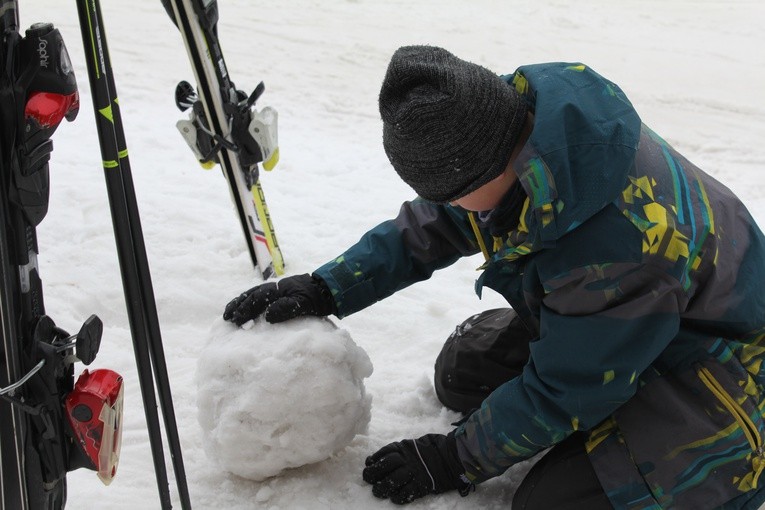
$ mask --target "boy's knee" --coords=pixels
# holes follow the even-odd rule
[[[494,309],[472,316],[458,326],[446,341],[436,361],[434,382],[437,396],[446,407],[463,413],[479,407],[481,403],[492,391],[505,382],[520,374],[529,356],[528,343],[531,336],[521,323],[512,309]]]

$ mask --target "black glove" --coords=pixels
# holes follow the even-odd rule
[[[363,480],[373,485],[372,489],[373,495],[379,498],[389,498],[394,504],[405,504],[429,494],[437,494],[456,489],[462,496],[466,496],[474,486],[465,476],[463,467],[457,455],[456,444],[452,431],[449,435],[429,434],[417,439],[391,443],[366,459]]]
[[[223,314],[224,319],[239,325],[256,318],[265,312],[265,319],[270,323],[279,323],[300,316],[310,315],[317,316],[325,316],[335,313],[335,304],[330,291],[325,282],[319,277],[304,274],[288,277],[275,282],[262,284],[250,289],[228,303]]]

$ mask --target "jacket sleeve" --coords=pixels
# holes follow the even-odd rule
[[[418,281],[428,279],[434,271],[452,264],[461,257],[477,253],[479,249],[465,211],[446,205],[439,205],[419,199],[404,203],[395,219],[386,221],[367,232],[358,242],[336,258],[317,269],[314,273],[325,281],[332,292],[338,310],[337,317],[344,317],[362,309]]]
[[[560,442],[575,431],[592,429],[635,394],[641,374],[653,363],[679,331],[682,292],[680,284],[664,271],[640,263],[624,262],[611,264],[591,265],[570,271],[564,276],[545,282],[545,295],[540,306],[540,336],[530,344],[530,358],[521,375],[496,389],[456,432],[458,451],[469,478],[477,483],[503,473],[508,467]]]

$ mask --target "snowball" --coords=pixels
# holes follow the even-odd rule
[[[259,481],[278,474],[283,470],[324,460],[348,445],[357,433],[365,433],[370,420],[371,398],[366,395],[363,379],[371,375],[372,365],[365,351],[354,343],[348,332],[339,328],[327,319],[303,318],[274,325],[258,320],[250,329],[242,329],[220,319],[211,326],[209,342],[201,353],[196,372],[198,417],[202,429],[205,452],[223,469],[241,477]]]

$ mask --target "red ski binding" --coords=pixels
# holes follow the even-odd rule
[[[82,450],[92,462],[98,476],[105,485],[109,485],[116,473],[120,451],[122,431],[123,402],[124,394],[122,377],[114,371],[106,369],[98,369],[90,372],[86,369],[79,377],[72,392],[66,397],[65,406],[68,421],[76,439],[79,443]]]

